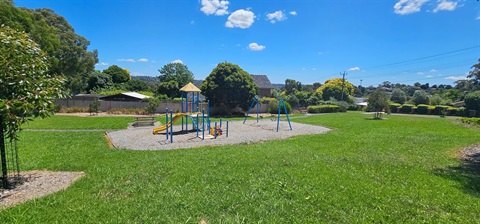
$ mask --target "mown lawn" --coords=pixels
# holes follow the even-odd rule
[[[1,211],[0,219],[3,223],[198,223],[202,220],[212,223],[398,223],[480,223],[480,173],[462,165],[456,157],[460,148],[480,142],[480,130],[465,128],[452,119],[443,119],[436,116],[389,116],[383,121],[367,120],[372,116],[354,112],[303,117],[296,117],[292,121],[332,127],[333,131],[320,135],[310,135],[262,143],[165,151],[135,151],[110,149],[104,139],[104,129],[125,128],[129,121],[123,117],[99,118],[93,122],[87,118],[54,117],[49,120],[32,122],[30,127],[41,129],[79,129],[79,131],[22,131],[19,146],[22,170],[40,169],[74,171],[84,171],[87,175],[66,190]],[[94,128],[100,131],[82,131]]]

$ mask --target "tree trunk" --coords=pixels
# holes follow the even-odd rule
[[[8,188],[8,175],[7,171],[6,154],[5,143],[4,141],[5,139],[3,127],[3,119],[4,118],[0,117],[0,151],[2,175],[2,186],[4,189]]]

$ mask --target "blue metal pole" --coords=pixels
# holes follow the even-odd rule
[[[259,121],[259,108],[258,110],[259,104],[258,102],[255,98],[255,101],[257,101],[256,104],[256,112],[257,124]]]
[[[168,134],[169,136],[168,131],[168,108],[166,108],[166,114],[165,112],[166,121],[165,123],[166,127],[165,131],[166,130],[165,134],[166,132],[166,140],[168,140]]]
[[[220,118],[220,129],[222,126],[222,118]]]
[[[216,129],[217,125],[217,122],[215,122],[214,130],[214,134],[215,140],[217,137],[217,133]]]
[[[286,115],[290,128],[290,130],[293,130],[291,124],[288,113],[285,102],[284,105],[284,109],[286,113]]]
[[[202,110],[202,140],[204,140],[205,132],[205,125],[204,118],[205,112],[203,108]]]
[[[207,102],[208,107],[207,108],[207,128],[209,132],[210,129],[210,108],[209,99]]]
[[[226,137],[228,137],[229,123],[228,119],[226,122]]]
[[[280,114],[281,108],[280,106],[282,102],[283,104],[283,100],[280,100],[278,106],[278,111],[277,126],[277,133],[279,129]]]
[[[170,129],[171,127],[170,132],[170,136],[171,134],[170,139],[171,143],[173,143],[173,112],[174,111],[170,110],[170,120],[171,122]]]
[[[247,114],[244,119],[243,124],[245,124],[245,122],[247,119],[249,115],[250,110],[253,108],[255,101],[253,100],[247,112]]]

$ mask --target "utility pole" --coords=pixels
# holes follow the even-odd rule
[[[346,74],[347,76],[346,72],[343,72],[342,84],[341,97],[341,101],[343,101],[344,96],[344,92],[345,78]]]

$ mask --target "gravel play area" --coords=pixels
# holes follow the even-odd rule
[[[197,137],[197,132],[181,133],[181,125],[173,125],[173,143],[166,139],[165,131],[157,135],[152,135],[153,126],[136,128],[130,127],[125,130],[107,132],[107,136],[114,147],[123,149],[140,150],[165,150],[185,148],[190,148],[206,146],[231,144],[250,143],[289,138],[293,136],[303,135],[321,134],[331,130],[325,127],[291,122],[292,129],[291,131],[287,121],[280,121],[279,129],[276,133],[277,123],[275,119],[262,119],[257,123],[255,119],[247,120],[244,125],[242,121],[230,121],[228,129],[228,138],[226,131],[226,122],[222,122],[222,127],[223,135],[219,136],[215,139],[206,139],[202,140],[202,131],[199,132],[199,137]]]

